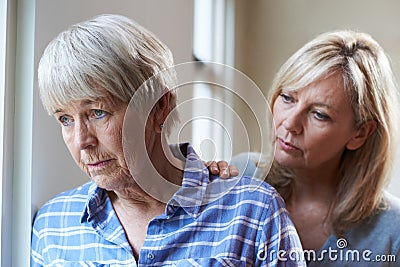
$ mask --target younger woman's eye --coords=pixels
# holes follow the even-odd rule
[[[314,111],[313,113],[315,118],[318,120],[322,121],[326,121],[330,119],[331,118],[327,115],[319,111]]]
[[[73,121],[70,117],[63,115],[58,118],[60,119],[58,119],[60,123],[64,126],[69,126],[71,125]]]
[[[99,119],[104,117],[109,113],[103,110],[97,109],[93,109],[92,112],[91,117],[97,119]]]

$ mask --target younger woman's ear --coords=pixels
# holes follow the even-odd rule
[[[377,122],[374,120],[368,120],[359,127],[354,136],[350,139],[346,145],[347,150],[355,150],[359,148],[364,145],[367,140],[377,128]]]

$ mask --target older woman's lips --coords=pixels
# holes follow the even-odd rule
[[[112,161],[110,160],[106,160],[102,161],[99,161],[95,163],[88,163],[87,165],[89,169],[95,169],[100,168],[105,166],[110,162]]]
[[[282,150],[287,151],[298,151],[301,150],[297,147],[288,142],[285,142],[283,139],[279,138],[278,137],[278,141]]]

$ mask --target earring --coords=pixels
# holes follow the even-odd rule
[[[164,128],[164,124],[162,124],[164,123],[160,124],[160,129],[163,129]]]

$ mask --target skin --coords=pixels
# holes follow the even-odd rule
[[[55,109],[54,116],[61,125],[63,139],[71,155],[82,170],[87,173],[98,186],[107,190],[108,194],[119,219],[124,229],[136,259],[144,242],[148,224],[156,216],[164,212],[165,205],[143,192],[130,174],[124,156],[122,142],[122,130],[125,113],[128,105],[114,98],[99,87],[99,95],[107,95],[94,101],[85,100],[73,101]],[[158,172],[166,179],[180,185],[183,172],[168,161],[161,145],[162,137],[159,125],[163,123],[168,113],[168,104],[169,94],[159,100],[154,110],[150,115],[146,125],[146,134],[145,141],[149,156]]]
[[[83,171],[87,173],[96,184],[109,191],[120,190],[131,183],[131,178],[123,156],[121,127],[127,105],[124,103],[114,103],[106,99],[100,99],[97,101],[74,101],[63,107],[57,109],[54,115],[61,125],[63,139],[67,147],[75,161]]]
[[[356,141],[360,131],[355,127],[355,121],[348,97],[344,91],[341,79],[339,75],[333,75],[328,78],[313,83],[309,86],[296,91],[282,91],[274,103],[273,108],[273,116],[276,127],[276,151],[275,158],[279,163],[292,169],[301,176],[303,172],[307,177],[314,172],[318,174],[329,172],[335,179],[341,157],[345,149],[357,149],[362,143]]]
[[[215,175],[218,175],[222,178],[228,178],[231,176],[235,176],[239,175],[239,171],[237,167],[232,165],[230,167],[226,161],[221,161],[217,162],[213,161],[210,161],[205,164],[207,165],[210,172],[211,173]]]

